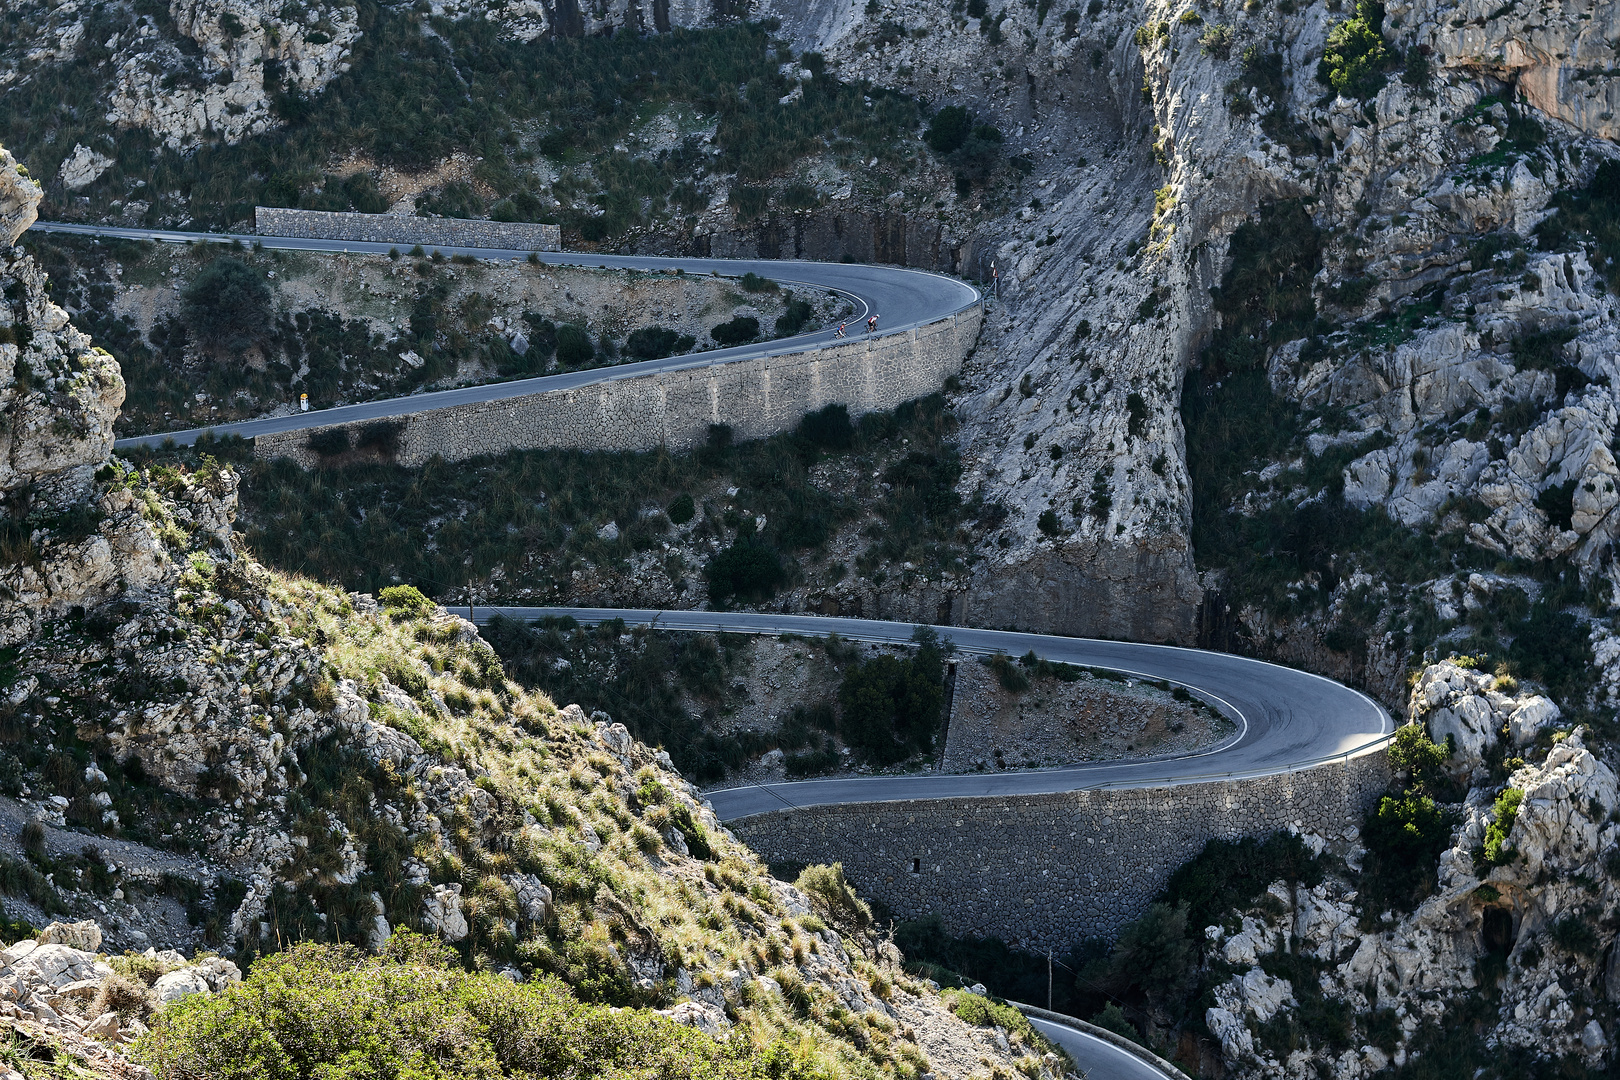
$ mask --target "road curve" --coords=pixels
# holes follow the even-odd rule
[[[835,291],[855,301],[858,316],[850,321],[850,336],[858,336],[868,313],[879,316],[880,336],[903,332],[971,308],[983,299],[978,289],[951,277],[900,267],[787,260],[703,259],[537,251],[533,256],[546,265],[645,270],[673,270],[738,277],[752,271],[787,286]],[[833,327],[788,338],[649,361],[411,395],[301,413],[120,439],[115,447],[158,446],[171,439],[175,445],[191,445],[205,431],[244,438],[353,422],[390,418],[448,406],[507,399],[660,372],[699,368],[777,353],[796,352],[835,340]],[[271,249],[382,254],[400,246],[380,243],[36,222],[31,228],[42,232],[176,243],[212,243],[256,245]],[[529,250],[442,246],[431,249],[449,255],[464,254],[483,259],[505,260],[530,258]]]
[[[830,779],[747,785],[707,793],[718,817],[728,821],[782,808],[920,799],[1043,794],[1101,788],[1157,787],[1278,774],[1370,753],[1385,743],[1395,727],[1388,712],[1365,694],[1321,676],[1236,655],[1169,646],[944,626],[934,629],[960,653],[973,655],[1034,653],[1044,659],[1109,670],[1183,686],[1234,720],[1238,730],[1224,745],[1176,757],[1098,762],[1050,769],[956,775],[931,773]],[[479,624],[500,617],[526,621],[567,615],[587,625],[621,618],[629,625],[671,630],[842,637],[861,642],[904,644],[913,638],[913,624],[848,618],[760,613],[635,609],[478,606],[469,610]]]
[[[1179,1069],[1143,1048],[1130,1048],[1123,1039],[1072,1018],[1023,1005],[1016,1005],[1038,1032],[1068,1053],[1087,1080],[1189,1080]]]

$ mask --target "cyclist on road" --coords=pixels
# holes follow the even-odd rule
[[[869,335],[874,332],[878,321],[878,316],[874,314],[867,321],[866,331]]]
[[[837,338],[843,338],[846,336],[845,329],[845,323],[841,321],[834,336]]]

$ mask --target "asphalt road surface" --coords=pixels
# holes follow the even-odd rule
[[[706,793],[719,819],[730,820],[779,809],[821,805],[922,799],[1054,793],[1108,787],[1155,787],[1280,773],[1368,752],[1383,744],[1395,728],[1389,714],[1365,694],[1320,676],[1235,655],[1169,646],[953,627],[934,629],[960,653],[983,656],[1000,651],[1017,657],[1031,651],[1043,659],[1105,669],[1182,686],[1233,719],[1238,729],[1225,744],[1196,753],[1173,757],[1098,762],[1050,769],[955,775],[930,773],[753,784]],[[835,633],[853,641],[898,644],[912,640],[912,624],[821,616],[634,609],[508,607],[479,606],[470,610],[480,624],[499,616],[526,621],[566,615],[588,625],[620,618],[630,625],[672,630],[825,636]]]
[[[897,267],[784,260],[701,259],[538,251],[534,256],[546,265],[645,270],[685,269],[688,273],[739,277],[751,271],[790,287],[835,291],[854,302],[857,314],[850,319],[846,334],[859,339],[869,313],[879,316],[879,336],[896,333],[970,308],[982,300],[978,289],[950,277]],[[493,401],[658,372],[698,368],[776,353],[803,351],[809,345],[832,343],[836,329],[830,327],[789,338],[662,359],[418,394],[284,416],[118,439],[117,448],[163,444],[190,445],[204,432],[247,437],[397,416],[466,403]],[[177,243],[238,243],[274,249],[383,254],[400,245],[376,243],[35,222],[34,231]],[[438,246],[437,251],[495,260],[528,259],[528,250]]]
[[[1030,1015],[1030,1024],[1050,1041],[1069,1053],[1087,1080],[1166,1080],[1167,1074],[1142,1057],[1137,1056],[1103,1039],[1073,1027]]]

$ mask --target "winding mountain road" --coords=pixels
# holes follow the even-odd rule
[[[1238,730],[1224,745],[1177,757],[1098,762],[1049,769],[953,775],[933,773],[812,780],[740,786],[706,793],[719,819],[727,821],[784,808],[918,799],[1041,794],[1100,788],[1157,787],[1278,774],[1370,753],[1383,745],[1395,727],[1386,710],[1362,693],[1321,676],[1236,655],[1169,646],[944,626],[934,629],[960,653],[974,655],[1034,653],[1043,659],[1109,670],[1182,686],[1235,721]],[[501,617],[523,621],[568,616],[585,625],[620,619],[628,625],[670,630],[824,637],[835,633],[852,641],[891,644],[910,643],[915,628],[912,624],[849,618],[740,612],[672,611],[637,609],[476,606],[472,611],[479,624]]]
[[[898,267],[783,260],[702,259],[538,251],[532,255],[545,265],[656,271],[686,270],[690,273],[739,277],[751,271],[788,287],[836,291],[851,300],[857,309],[847,332],[858,337],[869,313],[879,316],[879,336],[902,332],[970,308],[982,301],[982,293],[968,284],[942,275]],[[246,438],[352,422],[390,418],[454,405],[501,400],[655,373],[704,367],[773,354],[805,351],[807,347],[833,341],[835,329],[826,328],[784,339],[634,363],[410,395],[300,413],[119,439],[116,448],[192,444],[205,432]],[[35,222],[33,231],[183,244],[204,243],[258,245],[269,249],[384,254],[400,245],[382,243]],[[447,255],[463,255],[492,260],[530,259],[529,250],[441,246],[433,249]]]
[[[1239,656],[1166,646],[943,626],[935,629],[959,654],[1032,653],[1042,658],[1183,686],[1236,724],[1233,736],[1218,747],[1183,756],[1092,763],[1051,769],[965,775],[923,774],[845,778],[748,785],[707,793],[717,815],[725,822],[783,808],[919,799],[1054,793],[1086,789],[1159,787],[1284,773],[1371,753],[1385,744],[1395,728],[1388,713],[1364,694],[1320,676]],[[541,252],[534,254],[545,265],[742,275],[752,271],[792,287],[832,290],[856,304],[855,328],[871,313],[879,314],[884,334],[901,332],[972,307],[983,299],[977,289],[948,277],[895,267],[768,260],[698,259]],[[245,437],[405,415],[451,405],[498,400],[656,372],[701,367],[781,352],[796,352],[833,338],[832,330],[824,329],[786,339],[638,363],[420,394],[296,414],[118,440],[117,447],[193,443],[204,431]],[[621,619],[628,624],[667,630],[823,637],[835,634],[856,642],[908,644],[915,628],[910,624],[860,619],[770,614],[632,609],[477,606],[468,612],[479,624],[503,617],[524,621],[567,615],[586,625]],[[1153,1055],[1123,1048],[1067,1019],[1030,1008],[1036,1027],[1071,1053],[1084,1072],[1098,1080],[1185,1079]],[[177,243],[238,243],[274,249],[381,254],[398,245],[251,235],[232,235],[39,222],[36,231]],[[444,254],[503,260],[531,258],[528,250],[439,247]]]

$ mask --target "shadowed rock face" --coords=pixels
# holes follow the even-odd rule
[[[1202,595],[1187,544],[1175,535],[1148,538],[1136,545],[1075,545],[1084,550],[1039,551],[1026,561],[993,570],[976,579],[962,603],[961,624],[1097,637],[1188,644],[1195,640],[1198,605]]]

